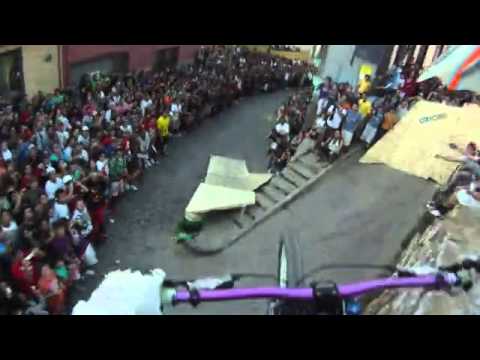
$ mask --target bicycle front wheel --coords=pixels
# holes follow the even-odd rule
[[[278,288],[295,288],[299,286],[298,282],[303,275],[303,259],[301,255],[298,238],[290,234],[282,236],[279,243],[276,280]],[[277,300],[269,302],[268,308],[268,315],[286,315],[296,313],[295,306],[284,301]]]
[[[279,246],[277,276],[277,285],[281,288],[295,288],[299,286],[298,282],[303,275],[303,260],[300,251],[300,246],[297,237],[290,235],[282,235]]]

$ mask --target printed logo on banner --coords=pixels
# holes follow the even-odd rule
[[[428,123],[434,121],[443,119],[447,117],[447,114],[445,113],[441,113],[443,114],[435,114],[437,115],[423,117],[419,119],[420,124],[423,124]]]

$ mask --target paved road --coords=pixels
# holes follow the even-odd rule
[[[265,172],[267,163],[266,153],[267,145],[265,138],[272,125],[267,120],[288,96],[286,90],[274,94],[242,99],[239,104],[225,111],[214,118],[206,120],[202,125],[187,136],[173,139],[169,151],[169,156],[163,159],[159,166],[147,172],[139,193],[129,194],[120,204],[115,224],[109,226],[110,242],[98,250],[100,262],[96,270],[99,275],[116,268],[115,261],[121,260],[120,267],[147,270],[157,267],[162,267],[169,273],[180,276],[189,276],[193,274],[206,273],[211,269],[217,272],[221,270],[224,263],[222,259],[210,260],[205,262],[218,265],[212,268],[207,268],[181,256],[184,249],[179,249],[171,238],[177,222],[182,219],[185,208],[198,185],[205,175],[211,154],[219,155],[246,160],[249,170],[253,172]],[[81,290],[74,295],[75,299],[88,297],[90,292],[98,283],[99,277],[78,286]]]
[[[160,267],[173,277],[180,278],[234,272],[273,273],[276,266],[277,243],[281,232],[288,227],[299,234],[307,269],[326,263],[360,263],[375,264],[392,263],[405,237],[415,223],[420,209],[433,193],[433,186],[427,182],[379,165],[358,165],[358,156],[354,156],[334,168],[309,192],[250,233],[233,247],[215,257],[195,257],[173,243],[171,236],[176,223],[181,217],[188,200],[204,174],[210,153],[246,159],[251,171],[262,171],[265,167],[265,136],[270,126],[264,119],[286,98],[285,92],[258,98],[243,100],[239,106],[230,110],[186,138],[179,139],[171,149],[171,156],[164,160],[159,168],[149,173],[140,193],[131,195],[123,202],[117,221],[109,231],[111,242],[99,251],[98,273],[115,269],[115,259],[121,260],[121,268],[131,267],[142,270]],[[185,307],[174,309],[174,314],[263,314],[266,308],[263,301],[203,305],[196,310]],[[338,271],[321,274],[326,278],[338,281],[351,281],[378,274],[371,271]],[[98,282],[97,277],[85,284],[84,297]],[[261,284],[259,279],[241,283],[246,286]]]

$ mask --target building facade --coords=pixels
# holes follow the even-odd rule
[[[368,68],[368,73],[374,75],[386,70],[389,66],[389,62],[394,45],[322,45],[315,47],[314,52],[315,56],[318,61],[314,61],[319,65],[319,75],[322,77],[330,76],[335,82],[347,82],[355,86],[358,82],[363,69]]]
[[[31,96],[40,90],[46,92],[52,92],[61,85],[61,69],[58,45],[0,45],[0,96],[5,97],[9,97],[24,94]]]
[[[355,86],[358,82],[362,73],[366,71],[374,76],[385,73],[393,64],[403,65],[408,64],[415,63],[419,70],[425,69],[429,66],[448,49],[448,45],[314,45],[312,52],[314,59],[314,63],[318,66],[320,77],[330,76],[334,81],[341,82],[349,82]]]
[[[57,88],[77,84],[83,74],[97,71],[108,72],[126,73],[141,70],[160,70],[167,66],[173,67],[180,63],[191,62],[201,45],[0,45],[0,96],[9,98],[24,94],[30,97],[40,91],[51,93]]]
[[[159,70],[166,66],[175,66],[180,63],[191,62],[201,45],[62,45],[63,77],[63,83],[69,85],[76,84],[84,73],[89,73],[97,71],[126,73],[141,70]]]

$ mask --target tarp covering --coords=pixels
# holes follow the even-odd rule
[[[191,214],[203,214],[211,211],[222,210],[229,210],[244,207],[255,204],[255,195],[254,191],[271,179],[271,174],[263,174],[249,173],[247,166],[245,161],[218,156],[211,156],[205,182],[198,187],[186,209],[186,218],[192,218]]]
[[[218,156],[211,156],[206,178],[205,180],[205,184],[216,185],[236,189],[249,191],[253,191],[260,187],[271,179],[271,174],[261,174],[249,173],[245,160],[239,160]]]
[[[201,214],[216,210],[228,210],[247,206],[255,204],[255,193],[252,191],[247,191],[235,189],[203,183],[201,183],[194,194],[186,209],[186,213]]]
[[[451,45],[445,54],[440,57],[428,68],[422,73],[418,80],[420,82],[436,77],[440,79],[444,85],[451,87],[452,90],[468,90],[476,92],[480,92],[480,57],[475,55],[479,49],[480,45]]]
[[[464,108],[449,106],[437,103],[423,101],[416,104],[395,127],[392,131],[388,132],[359,162],[364,163],[382,163],[388,166],[425,179],[432,179],[438,183],[445,184],[458,164],[435,158],[436,153],[446,156],[459,156],[457,151],[450,149],[449,144],[454,143],[460,146],[465,146],[470,140],[480,144],[480,106],[471,106]]]

